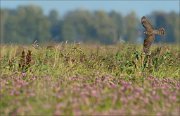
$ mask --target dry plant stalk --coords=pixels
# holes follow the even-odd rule
[[[32,45],[35,49],[38,49],[39,48],[39,44],[38,44],[37,40],[35,40]]]
[[[25,51],[23,49],[20,59],[19,68],[23,71],[25,68]]]
[[[32,54],[30,50],[28,50],[28,52],[25,56],[25,52],[23,49],[21,56],[19,65],[19,69],[23,72],[26,72],[27,70],[30,66],[32,58]]]
[[[26,66],[29,67],[30,67],[31,59],[31,51],[29,49],[28,52],[26,56]]]
[[[8,64],[10,68],[11,70],[13,66],[13,64],[14,60],[15,61],[14,57],[8,60]]]

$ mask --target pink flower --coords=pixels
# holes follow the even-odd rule
[[[57,116],[63,115],[62,114],[62,113],[58,108],[56,111],[55,109],[54,115]]]
[[[94,97],[98,97],[98,94],[96,90],[92,90],[91,93],[92,96]]]
[[[146,97],[144,98],[143,99],[144,103],[148,104],[149,103],[149,99]]]
[[[25,77],[26,75],[26,73],[24,71],[22,74],[22,77]]]
[[[109,82],[110,87],[112,88],[116,88],[116,86],[113,82]]]
[[[171,97],[170,95],[170,99],[174,101],[176,101],[177,97],[176,99],[176,95],[172,95]]]

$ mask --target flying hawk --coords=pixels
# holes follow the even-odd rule
[[[143,27],[147,30],[143,33],[146,34],[146,37],[144,41],[143,48],[144,53],[147,54],[149,51],[149,49],[155,38],[155,34],[160,35],[165,35],[165,29],[164,28],[160,28],[156,30],[155,30],[151,24],[144,15],[141,19],[141,22],[143,26]]]

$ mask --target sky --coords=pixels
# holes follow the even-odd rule
[[[1,8],[9,8],[14,9],[18,7],[20,5],[25,5],[32,4],[40,6],[44,11],[45,14],[48,14],[50,10],[54,9],[57,10],[62,16],[67,13],[65,12],[71,11],[78,8],[82,9],[86,9],[91,11],[100,10],[104,10],[107,12],[114,10],[123,14],[124,15],[126,15],[132,11],[135,11],[136,13],[139,17],[149,14],[153,11],[157,10],[160,11],[169,12],[174,11],[178,13],[179,13],[179,4],[180,4],[179,0],[158,0],[160,1],[152,0],[145,0],[147,1],[141,0],[110,0],[90,0],[86,1],[80,0],[0,0],[1,3],[0,4]]]

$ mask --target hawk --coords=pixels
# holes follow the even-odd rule
[[[165,35],[165,29],[164,28],[160,28],[156,30],[157,29],[154,29],[150,22],[149,22],[145,16],[144,15],[141,19],[141,22],[146,31],[144,31],[144,33],[146,36],[145,41],[144,39],[143,50],[146,55],[149,51],[149,49],[155,38],[155,34],[160,35]]]

